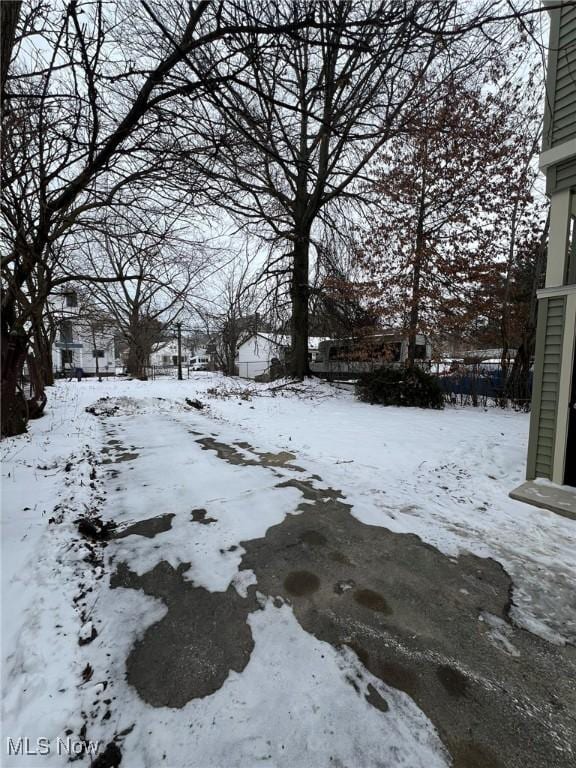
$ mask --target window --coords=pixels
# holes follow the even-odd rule
[[[105,354],[104,350],[97,349],[93,349],[92,352],[92,357],[95,358],[104,358]]]
[[[415,359],[421,360],[425,360],[426,358],[426,345],[416,344],[415,349]]]
[[[69,291],[64,294],[66,307],[76,307],[78,303],[77,299],[77,295],[75,291]]]
[[[72,365],[73,361],[73,350],[61,350],[61,358],[62,368],[68,365]]]

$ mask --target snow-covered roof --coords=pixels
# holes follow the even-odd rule
[[[284,347],[291,347],[291,337],[288,335],[282,335],[271,333],[265,333],[257,332],[255,335],[266,339],[279,346]],[[317,350],[320,342],[328,340],[328,337],[308,337],[308,350]],[[251,336],[247,341],[250,340]]]
[[[176,340],[170,340],[157,343],[152,346],[152,353],[157,353],[177,348],[177,344]]]

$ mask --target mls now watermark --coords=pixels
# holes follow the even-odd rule
[[[11,756],[45,756],[51,754],[74,756],[85,754],[89,756],[96,756],[100,747],[100,741],[91,741],[76,739],[69,737],[52,739],[44,737],[40,737],[36,739],[31,739],[27,737],[7,737],[6,742],[6,746],[7,754]]]

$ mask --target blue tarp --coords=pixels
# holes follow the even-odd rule
[[[467,396],[473,396],[486,397],[491,398],[498,397],[502,394],[503,386],[503,376],[501,367],[493,370],[482,370],[478,373],[467,372],[463,373],[455,372],[445,376],[439,376],[438,380],[444,391],[448,394]],[[532,383],[532,374],[530,374],[529,385],[529,390],[531,393]]]

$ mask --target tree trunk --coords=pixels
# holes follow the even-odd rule
[[[225,368],[224,373],[228,376],[234,376],[236,373],[236,365],[235,358],[236,344],[232,345],[227,344],[226,348],[224,366]]]
[[[54,385],[54,379],[52,353],[52,345],[53,341],[52,334],[49,329],[45,329],[41,319],[34,322],[33,340],[34,356],[38,372],[41,378],[44,387]]]
[[[416,343],[420,317],[420,300],[421,262],[421,254],[417,248],[414,263],[412,281],[412,294],[409,319],[408,334],[408,350],[407,365],[410,367],[414,366],[416,357]]]
[[[28,355],[27,360],[27,364],[31,390],[30,397],[27,398],[28,418],[33,419],[39,418],[43,415],[47,400],[44,387],[43,373],[36,359],[33,355]]]
[[[515,244],[519,205],[518,197],[514,204],[512,212],[511,223],[510,238],[507,263],[504,285],[501,315],[500,326],[501,342],[502,346],[501,357],[501,363],[502,389],[500,399],[500,405],[505,408],[507,401],[507,393],[509,388],[508,384],[510,365],[510,294],[511,280],[515,257]]]
[[[127,362],[127,373],[135,378],[143,379],[147,379],[146,367],[149,362],[150,351],[150,345],[142,340],[137,334],[133,334],[129,342],[129,348]]]
[[[4,0],[0,5],[0,26],[2,30],[0,45],[0,104],[3,105],[5,96],[5,88],[8,71],[15,39],[17,25],[21,6],[21,0]]]
[[[24,287],[34,261],[39,262],[46,243],[41,233],[33,246],[28,246],[17,232],[15,251],[17,267],[11,280],[3,287],[0,317],[1,339],[1,383],[0,392],[1,432],[2,436],[12,436],[24,433],[29,416],[26,399],[20,387],[30,339],[24,328],[25,322],[31,320],[34,325],[34,314],[23,316],[22,309],[19,303],[19,292]]]
[[[95,374],[99,381],[101,381],[97,343],[96,334],[96,330],[93,324],[91,326],[91,332],[92,344],[95,366]]]
[[[1,360],[2,364],[1,379],[1,433],[2,437],[14,436],[25,432],[28,419],[28,411],[25,397],[19,386],[27,351],[27,338],[23,332],[18,334],[2,334],[2,351]]]
[[[426,214],[427,144],[425,140],[423,156],[422,178],[418,206],[418,217],[417,221],[412,281],[412,292],[408,330],[408,350],[407,363],[408,367],[414,367],[416,356],[416,342],[420,321],[421,287],[421,276],[423,264],[425,243],[424,224]]]
[[[131,344],[129,350],[127,361],[127,373],[135,378],[139,378],[140,379],[145,378],[145,373],[146,361],[142,351],[137,344]]]
[[[308,348],[309,320],[309,232],[297,238],[294,246],[291,287],[291,301],[292,307],[291,330],[292,341],[289,365],[289,371],[292,376],[298,379],[302,379],[309,374]]]

